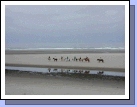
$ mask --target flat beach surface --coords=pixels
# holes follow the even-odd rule
[[[110,70],[125,71],[125,54],[126,53],[117,51],[113,53],[113,51],[109,52],[111,53],[104,52],[100,52],[100,51],[95,53],[95,51],[69,51],[61,50],[63,51],[55,50],[50,50],[46,51],[6,51],[5,60],[5,64],[8,66],[24,66],[41,67],[54,67],[59,68],[57,67],[72,68],[89,69],[95,69],[106,70]],[[73,60],[74,58],[75,57],[79,59],[81,56],[81,58],[85,58],[87,56],[90,60],[90,62],[83,61],[75,61]],[[65,59],[68,57],[69,60],[70,58],[70,61],[64,60],[62,62],[61,60],[61,56]],[[100,58],[104,60],[104,63],[100,62],[100,63],[96,60]],[[53,58],[57,58],[58,59],[57,62],[53,60]],[[50,55],[51,60],[49,62],[48,58]]]
[[[53,76],[36,73],[35,74],[31,73],[21,73],[15,72],[9,73],[8,71],[5,76],[5,91],[6,95],[124,95],[125,93],[125,80],[121,79],[115,79],[93,78],[93,76],[89,79],[90,78],[85,78],[78,76],[76,76],[80,78],[65,76]],[[46,51],[28,51],[24,50],[26,51],[6,51],[5,60],[5,65],[8,66],[18,66],[48,68],[63,68],[70,69],[99,70],[123,72],[125,71],[125,53],[120,51],[113,52],[101,51],[97,52],[97,51],[65,51],[54,50]],[[81,58],[79,57],[83,58],[88,57],[90,60],[90,62],[83,61],[74,61],[74,57]],[[104,59],[104,63],[96,61],[100,58]],[[55,61],[54,62],[53,58],[57,58],[59,60]],[[50,56],[51,60],[49,62],[48,58]],[[70,61],[66,60],[67,56]],[[63,58],[63,60],[61,60],[61,55]],[[80,75],[84,77],[84,74]]]
[[[38,73],[19,72],[12,71],[8,71],[5,76],[5,94],[8,95],[124,95],[125,93],[125,80],[123,79],[119,79],[114,77],[113,79],[107,78],[94,78],[92,75],[92,78],[82,78],[77,76],[77,78],[72,77],[68,76],[54,76],[46,75]]]

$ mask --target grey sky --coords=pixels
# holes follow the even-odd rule
[[[57,5],[52,6],[46,5],[37,6],[35,5],[23,5],[25,6],[17,5],[12,6],[8,5],[10,6],[6,6],[6,12],[5,21],[6,29],[5,27],[6,35],[6,48],[48,48],[55,47],[62,48],[67,47],[65,48],[76,47],[124,47],[125,43],[125,6],[112,6],[114,5],[107,6],[99,5],[101,6],[93,5],[87,5],[89,6],[83,5],[76,5],[78,6],[70,5],[72,6],[64,5],[61,6]]]

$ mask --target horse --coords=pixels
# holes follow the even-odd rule
[[[59,60],[57,58],[53,58],[55,62],[56,61]]]
[[[103,63],[105,61],[102,59],[98,59],[96,60]]]
[[[90,62],[90,61],[88,57],[87,57],[82,60],[84,60]]]

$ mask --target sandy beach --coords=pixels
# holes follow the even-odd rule
[[[20,52],[14,51],[16,52],[6,52],[5,59],[5,64],[8,66],[24,66],[41,67],[47,67],[62,68],[60,67],[68,68],[72,68],[89,69],[93,69],[106,70],[110,70],[125,71],[125,53],[93,53],[95,52],[87,53],[82,52],[80,53],[73,53],[72,51],[68,51],[64,53],[63,52],[61,53],[56,54],[56,51],[44,51],[40,52],[30,51],[25,52],[27,51],[18,51]],[[86,61],[74,61],[74,57],[78,58],[77,59],[81,58],[82,59],[88,57],[90,60],[90,62]],[[97,59],[101,59],[100,58],[104,60],[104,62],[101,62],[97,61]],[[57,58],[57,61],[53,61],[55,60],[52,58]],[[51,60],[49,60],[48,61],[49,55]],[[63,60],[61,60],[61,57],[63,57]],[[68,56],[68,60],[67,58]]]
[[[55,76],[45,75],[38,73],[34,73],[18,72],[13,71],[6,73],[5,78],[5,94],[8,95],[124,95],[125,93],[125,81],[122,79],[111,79],[93,78],[88,79],[84,78],[75,78],[67,76]]]
[[[125,80],[115,79],[105,79],[101,77],[97,78],[94,78],[94,76],[90,77],[83,78],[84,74],[79,75],[79,74],[72,76],[74,77],[62,76],[58,76],[55,74],[56,76],[53,76],[36,73],[35,74],[31,73],[9,72],[11,73],[6,73],[5,78],[5,91],[6,95],[124,95],[125,93]],[[113,52],[108,53],[102,52],[89,52],[81,51],[80,53],[76,51],[57,51],[53,50],[51,51],[12,51],[6,52],[5,59],[5,65],[8,66],[17,66],[32,67],[59,68],[82,69],[87,70],[87,69],[91,70],[93,69],[100,70],[105,70],[121,72],[121,71],[125,72],[125,53],[123,52],[117,52],[113,53]],[[74,57],[84,59],[82,58],[88,57],[90,61],[74,61]],[[96,60],[100,58],[101,58],[105,61],[104,62],[100,62]],[[57,61],[53,61],[55,60],[52,58],[57,58]],[[48,59],[50,55],[50,60],[48,60]],[[63,60],[60,58],[63,57]]]

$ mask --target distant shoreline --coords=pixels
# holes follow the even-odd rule
[[[78,53],[80,54],[83,53],[81,54],[86,53],[125,53],[125,50],[123,49],[52,49],[54,50],[50,49],[42,49],[38,50],[5,50],[5,54],[56,54],[54,53],[59,54],[69,54],[67,53],[71,54]]]

